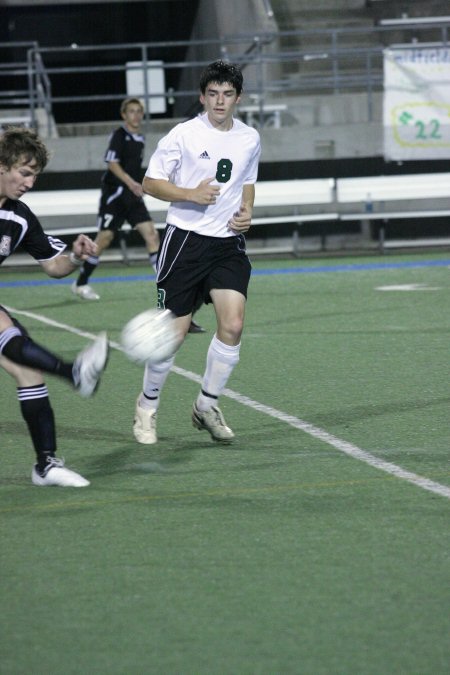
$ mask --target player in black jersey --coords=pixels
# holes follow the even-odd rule
[[[89,284],[89,280],[98,265],[102,251],[110,246],[117,231],[127,222],[142,235],[148,251],[150,262],[155,271],[160,238],[143,199],[142,178],[142,165],[144,154],[145,139],[140,131],[144,113],[142,102],[137,98],[127,98],[122,102],[120,110],[123,124],[111,134],[104,159],[107,164],[107,169],[102,178],[101,196],[97,221],[98,233],[95,239],[97,253],[88,257],[82,266],[78,278],[72,285],[72,293],[85,300],[92,301],[100,300],[100,296]],[[189,332],[204,332],[203,328],[192,322]]]
[[[89,300],[99,300],[99,296],[88,283],[90,277],[98,265],[101,252],[110,246],[116,233],[126,221],[141,234],[146,244],[151,264],[155,268],[159,242],[159,235],[143,200],[142,179],[142,166],[145,140],[140,131],[144,110],[141,101],[135,97],[123,100],[120,112],[124,123],[111,134],[104,159],[107,164],[107,169],[102,178],[101,195],[97,220],[98,233],[95,239],[97,253],[89,257],[81,268],[78,278],[72,285],[72,292],[82,299]]]
[[[35,485],[48,486],[52,485],[82,487],[90,484],[85,478],[64,466],[64,462],[56,457],[56,438],[54,417],[42,373],[46,372],[64,378],[84,397],[91,396],[96,389],[107,361],[108,343],[106,333],[102,333],[69,364],[42,346],[34,342],[26,330],[10,313],[8,309],[0,305],[0,366],[16,380],[18,397],[22,415],[28,427],[37,458],[32,471],[32,481]],[[87,257],[96,253],[96,246],[89,237],[80,234],[75,241],[68,256],[62,252],[67,248],[63,242],[45,234],[40,223],[29,208],[19,198],[33,187],[37,176],[46,166],[48,159],[47,149],[35,133],[29,129],[10,128],[0,138],[0,264],[20,246],[36,260],[50,277],[60,278],[68,275],[80,266]]]

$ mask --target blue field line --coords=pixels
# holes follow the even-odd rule
[[[253,269],[252,276],[264,276],[290,274],[303,274],[369,271],[435,267],[450,267],[450,258],[441,260],[365,263],[328,265],[322,265],[310,267],[291,267],[267,269]],[[11,288],[33,286],[64,285],[73,284],[73,278],[52,279],[23,280],[0,282],[0,288]],[[155,280],[155,275],[107,276],[90,279],[90,284],[135,282],[142,281],[146,282]]]
[[[282,268],[262,270],[253,270],[252,275],[293,274],[323,273],[334,272],[368,271],[379,270],[387,270],[407,268],[444,267],[450,266],[450,259],[444,260],[414,261],[408,261],[393,263],[368,263],[346,264],[323,266],[286,268]]]

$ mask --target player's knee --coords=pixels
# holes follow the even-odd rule
[[[0,332],[0,354],[14,361],[19,361],[21,355],[23,344],[25,339],[20,328],[12,324],[4,330]]]
[[[145,241],[149,243],[154,243],[156,239],[159,243],[159,234],[155,227],[154,221],[146,221],[138,224],[134,228],[141,234]]]
[[[227,344],[239,344],[243,329],[243,318],[239,316],[234,316],[222,322],[219,327],[218,334],[219,339],[223,338],[223,342]]]

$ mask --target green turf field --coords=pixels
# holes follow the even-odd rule
[[[38,488],[31,485],[32,450],[20,413],[13,381],[0,370],[0,474],[1,578],[0,675],[304,675],[437,675],[449,673],[449,402],[450,254],[423,255],[328,259],[255,261],[240,361],[219,404],[237,437],[233,446],[221,447],[191,426],[190,413],[214,325],[212,309],[203,306],[197,317],[208,333],[188,336],[164,390],[158,420],[159,444],[145,447],[135,443],[131,430],[135,400],[140,389],[143,372],[116,348],[121,327],[130,317],[154,303],[156,292],[147,266],[101,266],[94,280],[101,302],[85,303],[71,296],[68,281],[49,281],[38,268],[24,272],[5,267],[0,274],[0,303],[13,308],[35,338],[69,359],[97,332],[107,328],[113,345],[109,366],[97,395],[88,401],[78,398],[63,382],[47,378],[58,427],[60,457],[92,482],[87,489]]]

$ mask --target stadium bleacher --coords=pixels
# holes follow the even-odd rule
[[[450,239],[423,238],[392,242],[386,240],[386,228],[389,221],[393,219],[450,217],[450,173],[441,173],[344,178],[300,179],[277,181],[261,181],[257,183],[253,226],[275,225],[285,223],[300,224],[317,221],[379,221],[383,223],[379,236],[379,248],[399,246],[449,245]],[[22,199],[40,217],[56,217],[55,226],[46,226],[47,231],[57,236],[96,232],[96,225],[71,227],[70,216],[89,215],[94,223],[100,195],[99,189],[80,190],[32,191]],[[159,230],[164,227],[168,203],[146,195],[145,200]],[[280,245],[262,249],[263,253],[276,253],[297,252],[298,238],[294,236],[287,248]]]

